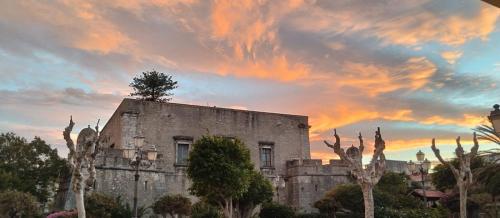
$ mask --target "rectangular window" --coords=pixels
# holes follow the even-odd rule
[[[273,167],[273,147],[268,145],[261,145],[260,148],[260,166],[263,167]]]
[[[179,165],[187,165],[188,156],[189,152],[189,144],[187,143],[179,142],[178,144],[177,142],[176,153],[176,164]]]

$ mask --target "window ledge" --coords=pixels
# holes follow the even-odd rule
[[[189,166],[186,164],[176,164],[178,163],[174,164],[174,167],[179,167],[186,168]]]

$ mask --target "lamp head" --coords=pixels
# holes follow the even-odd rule
[[[425,159],[422,164],[422,166],[423,170],[427,172],[430,168],[431,166],[431,162],[427,159]]]
[[[424,160],[425,154],[420,150],[419,150],[416,155],[418,161],[421,162]]]
[[[127,159],[132,159],[134,157],[135,153],[135,149],[126,149],[128,148],[124,149],[123,148],[122,153],[123,157]]]
[[[157,157],[157,153],[156,146],[152,145],[152,148],[147,151],[147,156],[148,160],[153,161],[155,161]]]
[[[494,110],[490,112],[490,116],[488,116],[489,121],[491,122],[494,129],[497,135],[500,135],[500,105],[498,104],[496,104],[493,106]]]
[[[134,140],[135,146],[141,148],[144,144],[144,140],[145,138],[141,136],[137,136],[133,138],[135,139]]]

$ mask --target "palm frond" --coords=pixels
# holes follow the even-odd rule
[[[488,125],[480,125],[473,129],[473,130],[477,132],[478,132],[478,139],[483,140],[489,141],[494,143],[498,145],[500,145],[500,136],[495,132],[494,128]]]

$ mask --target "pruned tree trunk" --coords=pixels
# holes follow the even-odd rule
[[[374,207],[373,188],[379,181],[385,170],[385,156],[383,152],[385,148],[385,142],[382,138],[379,127],[375,134],[375,149],[370,163],[365,167],[363,167],[362,159],[362,155],[364,148],[363,139],[360,132],[359,139],[360,144],[359,148],[352,147],[346,150],[347,152],[342,149],[340,145],[340,138],[334,129],[334,134],[336,141],[333,145],[324,140],[324,142],[328,147],[332,148],[337,155],[341,158],[341,160],[347,163],[351,171],[357,182],[361,187],[363,192],[365,212],[365,218],[374,218]]]
[[[85,218],[86,217],[86,213],[84,203],[84,191],[82,187],[81,189],[76,192],[75,193],[76,209],[77,207],[78,217],[81,218]]]
[[[99,146],[99,132],[98,121],[94,131],[89,127],[84,129],[79,133],[76,147],[70,135],[75,123],[73,121],[71,116],[70,122],[63,132],[63,136],[67,144],[69,150],[68,157],[68,162],[72,171],[71,178],[72,184],[71,188],[75,195],[76,206],[79,218],[85,218],[86,216],[84,202],[85,188],[90,189],[92,188],[95,177],[95,166],[94,168],[95,159]],[[84,179],[81,170],[85,166],[89,174],[88,178]]]
[[[365,212],[365,218],[374,218],[374,203],[373,190],[373,186],[369,185],[370,184],[366,184],[362,186],[362,191],[364,200]]]
[[[466,185],[462,182],[458,184],[459,188],[460,200],[460,218],[466,218],[467,216],[467,189]]]
[[[223,208],[223,215],[224,213],[225,218],[233,218],[233,202],[232,198],[227,198],[229,199],[224,199],[224,204],[222,210]]]
[[[440,154],[440,150],[436,148],[435,143],[435,139],[432,139],[432,143],[431,148],[437,158],[441,163],[449,168],[452,172],[456,180],[460,195],[460,218],[467,218],[467,195],[468,189],[472,184],[472,172],[470,168],[470,164],[471,160],[476,156],[479,146],[475,131],[473,135],[473,140],[474,144],[472,148],[470,153],[467,154],[466,155],[460,142],[460,137],[457,137],[456,141],[457,147],[455,150],[455,153],[459,162],[459,166],[458,169],[449,162],[443,159]]]

